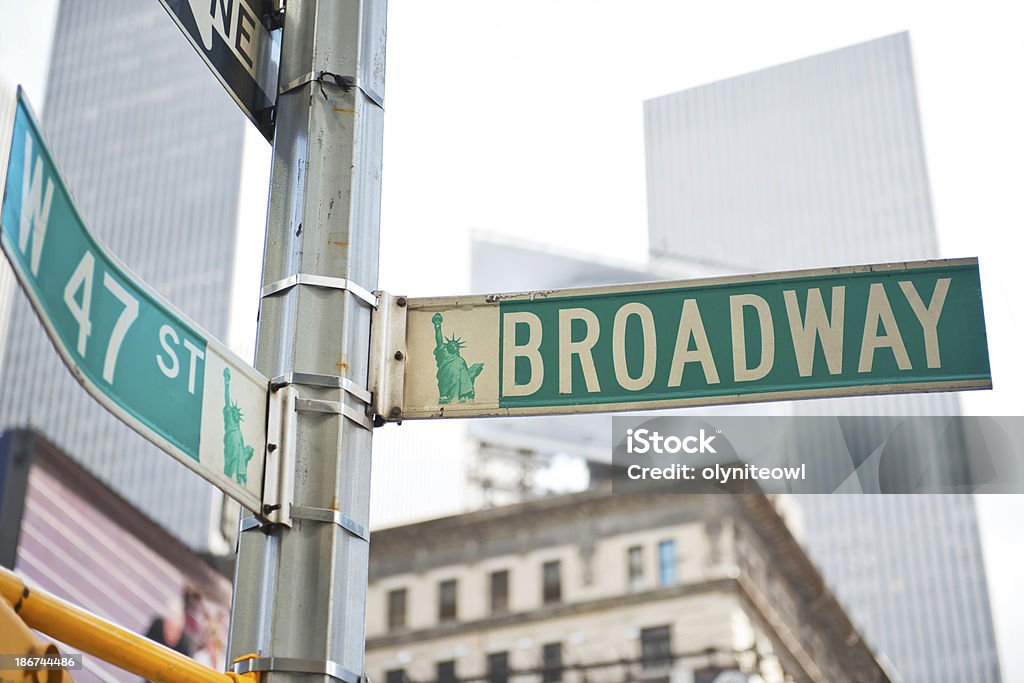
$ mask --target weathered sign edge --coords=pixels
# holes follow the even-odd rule
[[[565,298],[678,289],[701,288],[731,284],[755,284],[764,282],[869,273],[884,273],[929,268],[978,266],[978,257],[939,259],[871,264],[772,272],[681,280],[659,281],[574,288],[569,288],[475,295],[408,298],[408,310],[441,310],[458,306],[463,308],[497,305],[505,302],[542,300],[552,298]]]
[[[501,417],[582,414],[587,413],[613,413],[738,404],[744,404],[830,398],[992,389],[991,379],[970,379],[864,385],[755,393],[664,399],[654,401],[578,404],[555,406],[528,406],[503,408],[491,403],[487,406],[453,405],[417,409],[403,406],[402,419]]]

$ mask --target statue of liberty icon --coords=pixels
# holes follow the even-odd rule
[[[475,381],[484,368],[484,363],[476,363],[469,367],[461,355],[461,349],[465,347],[465,343],[454,335],[447,339],[443,338],[441,326],[443,318],[439,312],[432,317],[435,335],[435,345],[434,354],[437,367],[436,374],[440,405],[455,402],[462,403],[475,400]]]
[[[224,471],[225,475],[243,485],[247,485],[247,467],[254,454],[254,448],[245,444],[241,429],[243,414],[237,404],[232,402],[230,398],[230,369],[224,368],[224,406],[223,410],[224,424]]]

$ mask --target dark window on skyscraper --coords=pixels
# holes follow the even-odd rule
[[[642,629],[641,634],[641,663],[643,669],[659,668],[672,665],[671,640],[671,626],[664,626]]]
[[[508,652],[491,653],[487,657],[487,683],[508,683],[509,678],[508,657]]]
[[[456,580],[452,579],[443,581],[439,585],[439,620],[443,622],[457,619]]]
[[[643,588],[643,569],[642,546],[634,546],[627,549],[628,589],[634,591],[639,590]]]
[[[387,600],[387,621],[389,630],[394,630],[406,626],[406,602],[407,592],[405,588],[388,591]]]
[[[560,602],[562,598],[561,576],[560,569],[560,561],[555,560],[544,563],[542,568],[543,584],[543,603],[548,604]]]
[[[506,612],[509,607],[509,572],[506,570],[492,572],[490,575],[490,608],[492,613],[497,613]]]
[[[456,677],[455,660],[446,660],[437,662],[436,667],[436,675],[437,683],[455,683]]]
[[[545,644],[542,650],[542,660],[543,664],[542,683],[561,683],[563,675],[562,650],[562,644],[557,642]]]

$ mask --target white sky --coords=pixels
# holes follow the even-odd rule
[[[1022,414],[1024,366],[1018,349],[1023,320],[1018,303],[1024,175],[1024,88],[1024,2],[984,0],[968,4],[888,0],[838,4],[818,1],[540,0],[494,3],[472,0],[390,0],[380,286],[389,291],[414,295],[459,293],[468,287],[470,230],[476,229],[613,258],[642,261],[647,250],[642,100],[904,30],[910,30],[941,255],[980,257],[994,391],[964,394],[963,407],[969,414]],[[983,538],[1006,681],[1024,681],[1024,650],[1016,646],[1024,629],[1024,545],[1017,521],[1024,518],[1021,496],[979,496]],[[45,49],[56,0],[0,0],[0,75],[27,84],[30,94],[43,92]],[[252,134],[242,204],[244,257],[236,291],[254,293],[259,277],[258,235],[263,233],[269,147]],[[247,295],[232,322],[234,346],[249,357],[256,298]]]

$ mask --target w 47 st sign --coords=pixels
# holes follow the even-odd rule
[[[261,512],[264,493],[264,463],[267,447],[268,380],[217,342],[126,269],[95,240],[80,215],[21,93],[15,102],[0,101],[0,181],[4,181],[0,244],[56,349],[76,378],[97,401],[147,438],[254,511]]]

